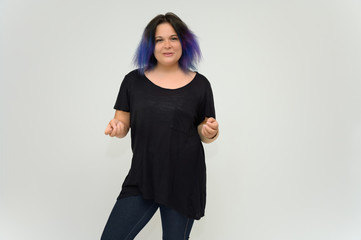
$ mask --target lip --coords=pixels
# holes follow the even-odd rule
[[[174,53],[173,52],[169,52],[167,53],[163,53],[164,56],[169,57],[174,55]]]

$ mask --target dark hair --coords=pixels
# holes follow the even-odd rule
[[[150,21],[144,30],[142,37],[135,54],[134,59],[134,64],[138,67],[140,72],[144,74],[144,72],[153,69],[157,65],[157,61],[154,55],[155,39],[155,35],[156,29],[159,24],[165,23],[169,23],[174,29],[177,34],[182,46],[182,55],[179,61],[179,65],[182,70],[186,71],[190,69],[192,70],[196,70],[196,65],[201,58],[201,51],[198,43],[197,38],[193,33],[187,26],[178,16],[173,13],[167,13],[164,15],[158,15]]]

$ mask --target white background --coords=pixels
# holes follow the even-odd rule
[[[303,1],[286,0],[192,1],[152,1],[38,0],[2,0],[1,5],[1,54],[0,195],[0,240],[95,240],[99,238],[130,165],[130,138],[112,139],[103,134],[106,125],[113,116],[113,107],[123,76],[133,69],[131,61],[145,25],[157,14],[172,11],[179,15],[198,36],[204,58],[198,70],[212,82],[221,134],[217,142],[207,145],[208,193],[206,217],[194,223],[191,239],[216,240],[233,239],[250,240],[361,240],[361,2],[357,0]],[[160,219],[158,213],[136,239],[161,239]]]

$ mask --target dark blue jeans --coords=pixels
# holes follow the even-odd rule
[[[134,239],[141,230],[150,220],[159,207],[161,216],[163,235],[163,240],[188,240],[193,223],[193,219],[188,218],[174,210],[163,205],[156,203],[152,200],[146,200],[139,196],[134,196],[117,200],[108,220],[102,235],[101,240],[129,240]]]

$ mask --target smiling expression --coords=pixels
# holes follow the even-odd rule
[[[182,49],[180,41],[177,34],[173,28],[169,23],[162,23],[157,26],[155,34],[155,42],[154,55],[157,60],[159,66],[160,65],[167,66],[171,66],[178,65],[178,62],[182,55]]]

